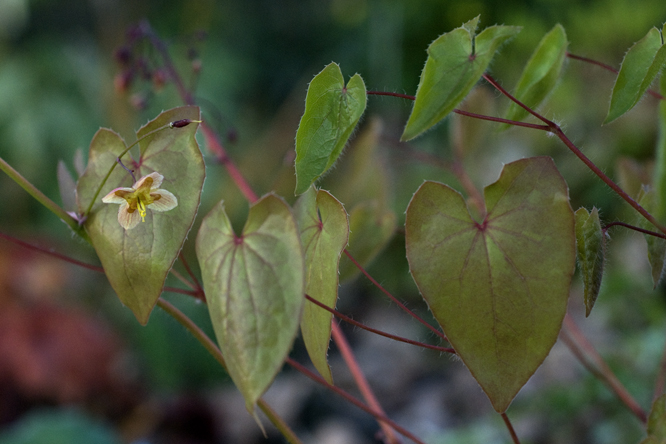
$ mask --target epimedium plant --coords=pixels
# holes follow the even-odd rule
[[[557,24],[537,45],[511,94],[486,72],[499,49],[521,30],[514,26],[491,26],[478,33],[479,16],[432,41],[415,96],[369,91],[358,73],[345,83],[340,67],[332,62],[311,80],[295,143],[296,202],[292,207],[274,192],[258,198],[228,156],[181,81],[161,41],[145,23],[140,30],[163,56],[164,71],[177,87],[187,105],[164,112],[136,132],[137,141],[129,145],[115,132],[103,128],[92,138],[86,167],[76,181],[59,169],[62,198],[76,208],[60,208],[0,158],[0,168],[95,247],[108,280],[122,303],[145,325],[156,304],[183,323],[222,364],[243,396],[249,413],[258,405],[291,443],[300,441],[261,398],[285,362],[378,418],[386,442],[398,442],[395,430],[416,442],[422,441],[386,417],[359,371],[356,376],[365,404],[336,388],[326,355],[332,336],[351,368],[357,365],[333,316],[352,322],[335,310],[340,280],[350,278],[363,269],[393,236],[397,220],[382,202],[359,202],[350,210],[331,193],[315,186],[337,161],[365,111],[368,95],[384,94],[414,100],[401,140],[417,139],[451,113],[497,122],[500,127],[516,126],[553,133],[608,186],[634,208],[640,219],[636,226],[618,222],[602,225],[598,208],[571,210],[568,186],[550,157],[523,158],[505,165],[497,181],[485,188],[483,196],[464,180],[468,198],[448,185],[427,180],[416,190],[406,210],[405,244],[410,274],[442,331],[428,326],[451,345],[451,349],[395,338],[459,356],[505,422],[514,442],[520,442],[506,413],[514,397],[544,361],[562,331],[576,332],[565,312],[577,258],[583,279],[586,316],[592,312],[601,284],[609,227],[619,225],[645,233],[655,287],[662,275],[666,253],[666,187],[666,76],[661,76],[660,93],[648,89],[666,63],[665,29],[652,29],[627,51],[612,92],[606,124],[631,110],[647,91],[661,99],[659,111],[660,133],[654,179],[633,197],[612,181],[568,139],[559,126],[535,111],[558,84],[567,57],[600,64],[568,53],[565,29]],[[180,291],[207,302],[218,346],[172,305],[160,298],[166,279],[179,255],[197,216],[205,177],[205,162],[194,134],[200,129],[211,152],[223,163],[251,207],[243,231],[235,233],[222,201],[203,217],[195,240],[202,285],[192,273],[191,291]],[[646,443],[666,442],[666,397],[658,392],[649,417],[605,367],[597,373],[637,417],[648,424]],[[456,108],[482,78],[512,101],[504,118],[471,113]],[[318,376],[288,357],[299,331]],[[581,351],[569,332],[567,342],[574,351]],[[530,115],[540,123],[522,121]]]

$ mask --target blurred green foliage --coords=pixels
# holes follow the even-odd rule
[[[426,56],[425,49],[436,37],[481,14],[481,28],[494,24],[523,26],[522,32],[501,50],[491,66],[492,75],[511,90],[531,52],[544,34],[558,22],[565,28],[571,51],[618,67],[626,50],[653,26],[660,27],[666,17],[662,0],[631,2],[624,0],[510,0],[499,2],[472,0],[423,0],[416,2],[393,0],[257,0],[218,2],[212,0],[164,1],[0,0],[0,155],[56,202],[60,202],[56,176],[57,161],[63,158],[72,172],[75,149],[86,149],[98,127],[111,127],[131,142],[135,129],[162,111],[183,104],[171,84],[159,91],[137,80],[124,95],[113,88],[119,69],[112,54],[124,43],[128,28],[145,18],[168,43],[173,58],[189,82],[193,61],[202,63],[195,93],[205,115],[221,134],[228,150],[259,195],[274,189],[293,202],[293,176],[291,151],[309,80],[331,61],[338,62],[346,74],[360,73],[368,89],[414,94]],[[591,322],[603,352],[644,407],[649,405],[653,380],[663,346],[664,288],[653,291],[641,236],[616,230],[609,248],[609,263]],[[559,87],[541,110],[562,125],[572,140],[608,174],[617,177],[616,163],[621,156],[648,163],[653,156],[656,134],[656,100],[647,97],[629,114],[602,128],[615,76],[596,67],[568,59]],[[173,321],[157,310],[145,329],[137,324],[129,311],[120,307],[102,275],[79,271],[69,274],[68,288],[79,291],[68,299],[84,301],[87,307],[108,317],[139,357],[141,372],[154,390],[174,391],[209,387],[225,379],[217,364]],[[642,437],[641,428],[628,415],[600,382],[583,375],[576,382],[517,397],[513,420],[529,422],[537,411],[546,436],[535,435],[533,442],[553,443],[576,442],[585,428],[585,442],[612,443],[634,442]],[[493,131],[467,161],[473,179],[480,187],[495,180],[503,163],[527,155],[552,155],[570,187],[572,207],[600,207],[602,220],[633,220],[633,213],[555,139],[541,133],[514,128],[499,135]],[[412,104],[393,98],[371,97],[361,128],[380,115],[387,141],[380,144],[389,162],[393,208],[402,224],[407,203],[423,178],[440,180],[460,188],[452,175],[397,149],[391,141],[400,135]],[[0,230],[25,240],[43,242],[89,263],[96,262],[92,249],[72,240],[67,228],[5,176],[0,174]],[[376,279],[424,311],[406,266],[403,237],[399,234],[368,270]],[[221,167],[209,162],[201,216],[223,197],[238,231],[248,207]],[[430,442],[497,442],[504,439],[500,423],[494,416],[437,438]],[[449,123],[445,122],[414,143],[413,148],[446,161],[451,158]],[[206,308],[177,295],[169,297],[212,336]],[[378,291],[359,279],[352,285],[373,296],[340,303],[351,311],[379,301]],[[572,308],[582,312],[582,290],[573,288]],[[500,116],[509,103],[491,92]],[[192,244],[183,250],[196,270]],[[195,43],[193,37],[201,29],[207,36]],[[198,51],[193,59],[187,56],[189,48]],[[139,110],[131,105],[140,102],[146,106]]]

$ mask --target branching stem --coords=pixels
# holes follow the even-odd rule
[[[357,260],[345,249],[344,253],[366,277],[369,280],[381,291],[386,295],[404,311],[414,318],[429,329],[438,336],[443,339],[448,341],[445,335],[427,322],[423,319],[410,310],[389,292],[385,289],[373,278],[367,272]]]
[[[432,345],[417,341],[412,340],[395,335],[390,334],[370,327],[352,319],[336,310],[329,307],[317,300],[306,294],[305,296],[307,300],[328,311],[338,318],[345,322],[365,330],[387,338],[417,346],[443,352],[455,354],[456,353],[454,349]]]
[[[546,124],[551,132],[557,136],[581,161],[615,192],[661,232],[666,234],[666,228],[661,224],[648,212],[613,181],[598,167],[574,145],[557,124],[547,119],[530,108],[514,97],[507,91],[494,79],[489,74],[484,74],[483,77],[487,81],[505,96],[524,109],[532,115]]]

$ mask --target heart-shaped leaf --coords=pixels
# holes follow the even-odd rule
[[[338,266],[341,253],[347,244],[349,233],[349,225],[346,212],[341,203],[326,191],[312,188],[301,196],[294,206],[294,211],[299,225],[305,256],[306,288],[305,292],[311,297],[331,308],[335,307],[338,294]],[[307,351],[316,369],[329,383],[333,383],[331,372],[327,359],[327,353],[330,340],[332,314],[308,300],[305,304],[301,324],[301,331]]]
[[[555,86],[560,76],[566,56],[568,43],[565,31],[562,25],[558,24],[542,38],[528,62],[517,84],[514,95],[519,101],[531,108],[535,108],[545,99]],[[506,115],[507,119],[520,121],[528,115],[527,111],[512,101]]]
[[[485,188],[487,215],[481,223],[473,220],[461,195],[446,185],[426,181],[414,195],[406,213],[406,249],[411,272],[424,298],[456,351],[490,399],[496,411],[504,412],[516,394],[546,357],[557,338],[566,309],[570,283],[574,269],[575,257],[574,216],[569,204],[567,186],[550,158],[540,157],[520,160],[506,165],[498,181]]]
[[[132,187],[134,182],[129,173],[117,164],[116,160],[127,148],[122,138],[112,131],[104,129],[98,131],[91,143],[87,168],[77,185],[77,200],[80,213],[85,213],[95,199],[85,225],[86,230],[101,261],[108,279],[123,304],[129,307],[142,324],[147,323],[150,314],[161,293],[164,282],[184,242],[196,216],[205,174],[204,161],[194,136],[198,126],[195,122],[183,128],[170,128],[168,123],[182,119],[199,120],[200,113],[197,107],[189,106],[166,111],[142,128],[137,134],[142,135],[154,131],[149,142],[143,144],[143,151],[138,160],[133,161],[128,153],[122,159],[124,166],[133,169],[137,180],[154,172],[163,176],[163,182],[159,187],[172,193],[177,198],[177,206],[169,211],[155,213],[147,204],[144,222],[126,230],[119,223],[119,206],[103,203],[101,198],[114,189],[120,187]],[[102,188],[98,191],[110,169],[115,167]]]
[[[479,20],[478,16],[462,26],[437,38],[428,48],[428,57],[420,79],[412,112],[401,137],[402,142],[413,139],[436,124],[455,108],[465,97],[481,77],[501,45],[520,31],[521,27],[507,26],[490,26],[475,37],[475,32]]]
[[[213,208],[203,221],[197,237],[196,249],[213,327],[230,376],[245,398],[247,410],[252,413],[258,399],[268,387],[280,369],[291,347],[298,330],[305,290],[304,260],[301,248],[299,229],[288,205],[279,197],[269,194],[252,206],[242,234],[237,237],[221,203]]]
[[[295,165],[297,182],[295,191],[297,195],[307,191],[311,184],[335,163],[366,107],[366,91],[364,82],[358,74],[354,75],[345,86],[343,75],[338,65],[332,62],[315,76],[308,88],[305,110],[300,122],[296,137],[296,156]]]
[[[581,208],[575,212],[575,229],[576,237],[577,255],[583,277],[584,289],[584,300],[586,308],[586,317],[589,316],[599,294],[602,278],[605,253],[605,237],[601,227],[597,208],[593,208],[592,212],[588,212],[586,208]]]
[[[608,114],[603,123],[607,124],[629,111],[638,103],[666,62],[666,48],[662,40],[662,34],[657,28],[652,28],[645,37],[634,44],[625,55],[613,89]],[[662,32],[666,30],[665,24]]]

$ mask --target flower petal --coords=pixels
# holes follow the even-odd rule
[[[141,178],[134,184],[133,188],[136,190],[144,186],[144,182],[150,177],[151,181],[150,187],[151,189],[158,188],[162,183],[164,176],[156,172],[146,175]]]
[[[121,226],[126,230],[132,229],[141,221],[141,217],[138,211],[128,212],[129,205],[125,205],[120,207],[118,214],[118,220]]]
[[[148,208],[154,211],[162,212],[170,210],[176,207],[178,204],[177,197],[170,192],[166,190],[162,189],[159,189],[151,191],[151,197],[159,194],[160,198],[154,201]]]
[[[122,197],[115,193],[118,191],[125,193],[131,193],[135,190],[131,188],[120,187],[122,188],[117,188],[113,190],[101,199],[104,203],[108,203],[121,204],[127,201]]]

